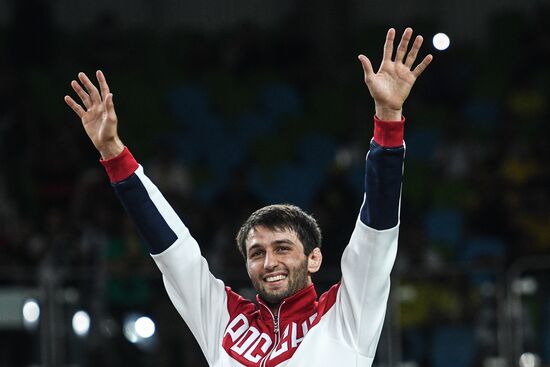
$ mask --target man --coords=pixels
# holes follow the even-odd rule
[[[365,195],[356,225],[342,258],[342,280],[318,299],[310,277],[319,270],[322,260],[320,231],[314,219],[293,205],[275,205],[262,208],[251,215],[237,235],[237,245],[245,258],[247,271],[258,294],[258,304],[245,300],[212,276],[196,242],[187,229],[118,137],[117,122],[112,96],[102,71],[97,72],[99,91],[84,73],[77,75],[84,88],[75,80],[70,84],[82,101],[84,108],[67,95],[64,99],[80,118],[87,134],[99,152],[114,189],[150,248],[151,254],[161,271],[168,295],[196,338],[210,366],[371,366],[383,324],[390,285],[390,272],[396,256],[402,171],[404,154],[402,107],[415,81],[433,59],[429,54],[413,69],[423,38],[417,35],[409,52],[408,45],[413,33],[409,27],[404,32],[393,60],[394,29],[388,30],[380,69],[375,74],[368,58],[360,54],[365,82],[375,102],[375,124],[374,137],[366,160]]]

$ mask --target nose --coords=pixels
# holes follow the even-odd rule
[[[264,264],[264,268],[267,270],[271,270],[275,269],[278,264],[278,261],[276,256],[273,252],[269,251],[267,251],[265,257]]]

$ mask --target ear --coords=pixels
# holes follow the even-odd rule
[[[315,247],[308,256],[308,272],[311,274],[315,273],[319,270],[322,263],[322,255],[321,251],[319,247]]]

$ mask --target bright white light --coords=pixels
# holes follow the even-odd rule
[[[540,366],[540,358],[536,355],[532,353],[523,353],[520,357],[519,362],[520,366],[523,367],[536,367]]]
[[[32,299],[30,299],[25,302],[22,311],[25,323],[35,323],[38,321],[40,314],[40,308],[36,300]]]
[[[152,336],[155,332],[155,324],[149,317],[143,316],[136,320],[135,325],[135,329],[138,336],[142,338],[148,338]]]
[[[72,326],[74,331],[76,335],[81,336],[86,336],[88,333],[90,326],[90,317],[87,312],[83,311],[78,311],[73,315],[72,322]]]
[[[139,347],[146,347],[155,341],[153,337],[155,333],[155,323],[148,317],[136,313],[132,313],[127,315],[124,319],[123,324],[123,333],[127,340],[132,343],[137,345]]]
[[[433,46],[438,50],[442,51],[448,48],[450,44],[450,40],[448,36],[446,34],[442,33],[437,33],[433,38]]]

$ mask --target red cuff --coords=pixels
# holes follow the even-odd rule
[[[122,181],[126,179],[134,173],[137,169],[139,165],[127,147],[124,147],[124,149],[118,156],[106,160],[100,159],[100,163],[104,166],[111,183],[114,183]]]
[[[404,127],[405,119],[402,115],[401,121],[388,121],[380,120],[375,114],[374,119],[374,141],[382,147],[399,147],[403,145],[404,133]]]

